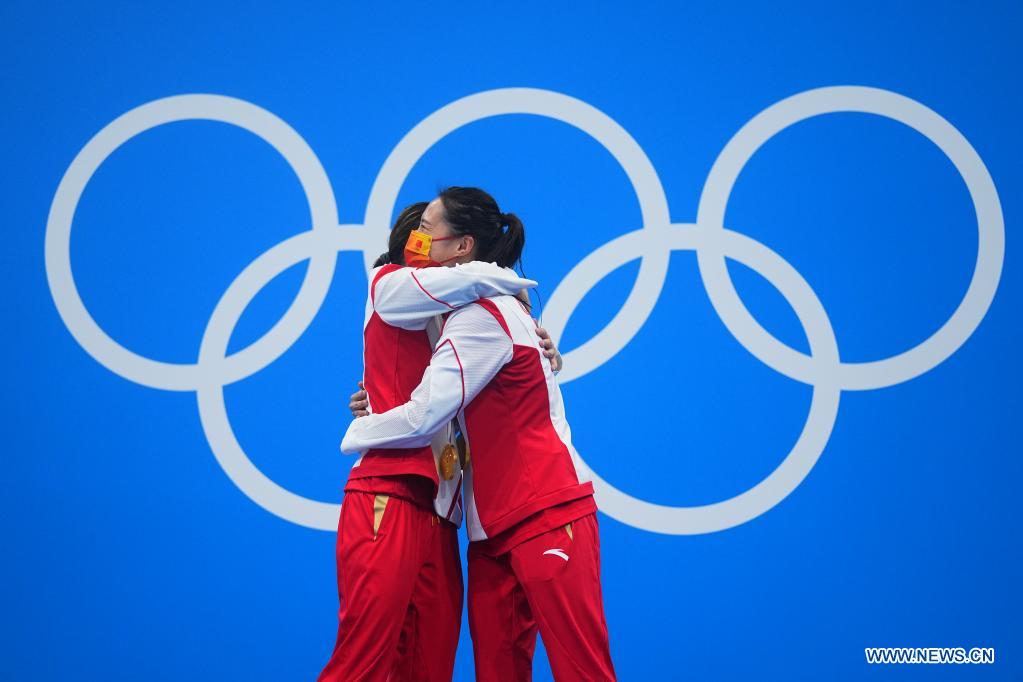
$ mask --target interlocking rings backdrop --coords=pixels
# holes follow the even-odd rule
[[[1023,679],[1019,640],[1023,410],[1023,276],[1015,247],[1023,192],[1022,5],[1015,3],[556,3],[91,3],[6,3],[0,19],[0,55],[7,98],[0,110],[4,244],[0,252],[4,373],[0,524],[5,543],[0,592],[7,617],[0,680],[312,680],[326,660],[336,634],[335,528],[351,459],[337,452],[360,366],[367,273],[397,210],[453,183],[484,186],[527,227],[523,271],[539,283],[535,307],[566,355],[561,378],[572,439],[597,481],[603,597],[619,680],[861,680],[873,675],[863,647],[995,647],[994,679]],[[465,624],[454,679],[473,680],[473,653]],[[931,679],[934,667],[899,666],[898,677]],[[540,643],[534,680],[552,679]],[[972,680],[980,669],[957,666],[953,676]]]
[[[1004,226],[998,194],[983,162],[963,136],[939,115],[911,99],[884,90],[860,87],[830,87],[797,94],[761,112],[735,135],[719,156],[703,189],[696,224],[672,224],[660,180],[643,150],[623,128],[594,107],[563,94],[534,89],[501,89],[468,96],[435,112],[406,135],[388,157],[372,189],[364,225],[338,225],[335,198],[321,164],[303,139],[284,122],[249,102],[209,95],[185,95],[154,101],[124,114],[97,134],[76,157],[57,190],[48,222],[46,260],[50,287],[65,323],[86,350],[111,370],[141,384],[166,390],[195,390],[205,432],[217,459],[237,486],[265,509],[295,523],[335,531],[339,505],[313,501],[278,486],[251,463],[231,431],[222,391],[223,386],[257,372],[282,354],[303,332],[319,310],[335,271],[336,251],[361,250],[368,267],[385,241],[398,192],[412,167],[434,143],[465,124],[501,114],[532,114],[562,121],[587,132],[619,161],[636,190],[644,225],[603,246],[574,267],[552,296],[547,319],[556,340],[578,304],[596,283],[623,263],[641,257],[639,276],[623,308],[599,334],[566,355],[562,384],[594,370],[627,345],[650,313],[660,293],[672,248],[694,250],[715,310],[744,347],[776,371],[815,388],[804,432],[782,464],[760,484],[728,500],[698,507],[670,507],[635,498],[594,474],[598,504],[610,516],[637,528],[673,534],[705,533],[726,529],[760,515],[781,501],[803,480],[823,452],[836,417],[841,391],[879,388],[907,381],[936,366],[963,344],[983,318],[998,286],[1004,250]],[[748,159],[778,131],[815,115],[847,111],[865,112],[895,119],[923,134],[947,154],[963,177],[976,209],[980,238],[975,272],[963,301],[940,330],[911,350],[883,360],[843,364],[828,316],[808,284],[784,259],[764,245],[723,226],[724,213],[732,185]],[[286,159],[307,192],[313,227],[268,250],[243,271],[223,295],[205,330],[197,364],[174,365],[139,356],[108,337],[90,316],[75,288],[69,254],[71,225],[78,200],[92,174],[114,149],[150,127],[187,119],[209,119],[237,125],[260,136]],[[811,344],[809,357],[784,345],[758,324],[743,305],[724,266],[724,258],[735,259],[764,276],[795,310]],[[306,259],[311,265],[293,304],[273,328],[246,349],[227,356],[227,343],[242,313],[259,290],[285,269]]]

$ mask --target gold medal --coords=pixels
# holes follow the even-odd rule
[[[455,445],[451,443],[447,443],[443,448],[439,461],[439,472],[444,480],[452,480],[455,474],[455,466],[458,459],[457,451]]]

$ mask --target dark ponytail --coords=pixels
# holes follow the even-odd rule
[[[525,244],[525,236],[524,227],[520,219],[513,213],[501,214],[502,235],[498,237],[486,259],[489,262],[494,262],[503,267],[510,267],[520,260]]]
[[[470,187],[448,187],[437,194],[444,206],[446,222],[457,235],[469,234],[475,238],[477,260],[495,263],[502,267],[510,267],[520,260],[525,243],[524,227],[520,219],[512,213],[502,213],[493,197],[482,189]]]

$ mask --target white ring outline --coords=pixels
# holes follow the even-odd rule
[[[668,208],[661,184],[646,154],[624,129],[600,111],[580,100],[548,91],[514,88],[472,94],[437,110],[406,134],[387,158],[374,183],[367,205],[364,229],[356,237],[368,245],[374,239],[385,244],[397,195],[414,165],[436,142],[467,124],[490,117],[511,114],[533,114],[564,122],[590,135],[614,156],[635,186],[643,220],[655,225],[668,223]],[[201,423],[219,463],[242,491],[266,510],[297,524],[328,530],[336,529],[339,505],[309,499],[280,487],[256,468],[245,454],[230,426],[219,380],[214,379],[197,389]],[[230,333],[244,309],[258,290],[248,286],[231,284],[212,315],[200,351],[200,365],[215,366],[216,358],[225,352]],[[284,242],[257,259],[237,280],[268,281],[301,259],[301,250],[287,249]],[[656,286],[658,293],[665,280],[670,252],[650,241],[650,263],[640,269],[633,292]],[[639,297],[634,293],[606,329],[616,325],[639,327],[649,313],[642,306],[654,307],[658,296],[648,296],[644,304],[628,304]],[[588,342],[593,352],[611,357],[621,348],[614,345],[617,338],[604,331]],[[376,252],[371,248],[363,248],[367,272]],[[343,240],[344,248],[360,248]],[[222,315],[234,321],[229,325],[221,320]],[[302,235],[287,241],[297,241]]]
[[[224,398],[223,383],[211,374],[196,388],[198,409],[203,430],[218,462],[237,487],[257,504],[278,517],[299,525],[329,531],[336,531],[341,505],[311,499],[293,492],[276,483],[254,465],[241,446],[231,427]],[[224,356],[235,325],[250,302],[268,282],[290,267],[317,254],[329,254],[336,260],[335,252],[342,250],[367,250],[366,231],[354,226],[339,226],[332,231],[308,231],[285,240],[256,258],[229,286],[215,308],[200,344],[199,366],[215,366]]]
[[[805,91],[767,108],[740,130],[717,158],[701,195],[696,225],[670,224],[663,188],[645,153],[620,125],[592,106],[557,92],[526,88],[493,90],[459,99],[424,119],[399,142],[380,171],[367,204],[366,225],[337,226],[337,205],[322,165],[301,137],[277,117],[248,102],[215,95],[184,95],[157,100],[131,110],[101,130],[75,158],[58,187],[46,228],[46,266],[48,282],[62,320],[86,351],[113,372],[144,385],[171,390],[196,390],[202,424],[218,461],[235,484],[261,507],[296,524],[327,530],[335,529],[339,505],[307,499],[277,485],[251,464],[231,430],[223,398],[223,386],[257,372],[289,349],[317,314],[332,280],[337,250],[362,250],[368,270],[374,243],[384,238],[397,195],[412,167],[433,144],[461,126],[488,117],[513,113],[534,114],[560,120],[589,133],[621,163],[639,198],[644,228],[620,236],[586,257],[562,281],[548,304],[548,326],[556,338],[586,292],[576,280],[593,285],[623,263],[642,258],[639,275],[623,308],[597,335],[565,356],[576,359],[573,372],[562,372],[562,383],[594,370],[627,345],[652,311],[664,283],[671,249],[694,249],[705,283],[708,272],[714,281],[708,292],[724,324],[754,356],[787,376],[814,385],[808,420],[793,450],[773,473],[749,490],[719,503],[690,507],[656,505],[621,492],[594,473],[599,505],[612,517],[648,531],[675,534],[707,533],[735,526],[763,514],[791,493],[812,469],[830,437],[842,388],[858,390],[874,386],[840,381],[855,368],[873,367],[872,380],[916,350],[915,365],[885,386],[914,377],[940,363],[966,341],[984,317],[999,280],[1004,249],[1004,228],[997,193],[983,162],[962,135],[936,113],[909,98],[879,89],[844,86]],[[872,363],[840,363],[831,323],[808,283],[782,258],[762,244],[723,227],[724,210],[731,187],[748,158],[775,133],[800,120],[831,111],[864,111],[894,118],[923,133],[949,156],[967,183],[976,208],[981,236],[976,272],[963,302],[940,332],[907,353]],[[100,163],[125,141],[157,124],[199,118],[222,121],[250,130],[276,148],[296,172],[309,200],[313,227],[268,250],[242,271],[220,300],[205,330],[196,365],[163,363],[139,356],[116,344],[95,323],[82,304],[71,275],[69,248],[71,222],[81,193]],[[771,281],[796,312],[811,343],[810,357],[777,342],[749,314],[727,276],[726,256],[744,263]],[[308,258],[311,262],[298,295],[282,318],[259,340],[231,356],[225,356],[230,334],[248,303],[277,273]],[[597,274],[592,268],[618,262]],[[929,125],[921,131],[912,121]]]
[[[613,270],[639,257],[643,239],[656,239],[668,250],[694,250],[698,254],[706,248],[721,253],[751,268],[777,288],[795,312],[804,329],[811,351],[811,360],[817,373],[806,423],[797,441],[783,461],[764,479],[749,489],[728,499],[710,504],[693,506],[671,506],[652,503],[625,493],[603,479],[584,462],[593,480],[600,509],[617,520],[642,530],[675,535],[712,533],[744,523],[766,512],[790,494],[809,473],[822,453],[835,423],[841,391],[834,370],[838,360],[838,348],[831,324],[822,305],[808,284],[790,264],[764,245],[742,234],[725,229],[712,230],[693,224],[677,224],[652,235],[639,230],[625,234],[600,247],[580,262],[562,282],[564,305],[573,310],[591,288]]]
[[[45,268],[49,287],[57,310],[71,334],[94,359],[114,373],[144,386],[175,391],[196,390],[204,373],[212,372],[234,381],[252,374],[279,357],[304,331],[320,307],[332,280],[336,259],[333,254],[314,254],[295,300],[272,328],[248,347],[209,366],[158,361],[137,354],[118,344],[96,323],[84,305],[74,281],[70,257],[71,225],[83,190],[101,164],[121,145],[155,126],[186,120],[209,120],[232,124],[256,135],[276,149],[295,172],[309,202],[313,231],[337,228],[337,208],[330,182],[319,160],[301,136],[278,117],[251,103],[221,95],[176,95],[156,100],[124,113],[101,130],[78,153],[60,181],[49,212],[45,236]]]
[[[385,243],[392,211],[401,187],[412,168],[433,145],[447,135],[465,125],[495,116],[521,114],[535,115],[563,122],[587,134],[605,148],[619,164],[629,179],[637,198],[644,230],[656,230],[670,225],[668,205],[662,184],[650,160],[639,145],[624,128],[603,112],[576,98],[552,91],[530,88],[507,88],[482,92],[459,99],[439,109],[411,129],[394,148],[379,172],[368,199],[365,223],[380,234],[380,243]],[[561,382],[588,373],[618,353],[640,329],[653,309],[666,279],[670,253],[652,241],[644,245],[644,257],[631,291],[618,313],[592,338],[575,350],[575,365],[567,376],[559,372]],[[558,327],[557,310],[548,304],[546,325]],[[367,253],[367,267],[371,259]]]
[[[940,364],[962,346],[984,318],[998,288],[1004,256],[1004,221],[995,184],[979,155],[957,129],[931,109],[907,97],[881,89],[856,86],[836,86],[802,92],[770,106],[748,122],[728,142],[711,169],[699,201],[696,223],[711,229],[723,228],[727,202],[738,175],[755,152],[769,139],[791,125],[819,115],[846,112],[870,113],[897,121],[925,136],[947,156],[964,180],[974,206],[978,223],[978,250],[974,272],[964,298],[949,319],[927,339],[911,349],[885,359],[866,362],[841,363],[838,369],[842,390],[863,390],[887,387],[912,379]],[[780,342],[759,324],[741,301],[720,255],[702,251],[697,253],[698,266],[713,307],[737,340],[760,360],[785,376],[810,384],[814,383],[808,356]]]

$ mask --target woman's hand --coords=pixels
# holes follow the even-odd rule
[[[359,390],[351,395],[349,406],[350,410],[355,418],[369,415],[368,406],[368,395],[364,388],[364,384],[361,380],[358,382]]]
[[[563,360],[560,353],[554,344],[545,328],[537,326],[535,331],[541,340],[540,347],[543,348],[543,354],[550,362],[553,374],[557,374],[563,367]]]

